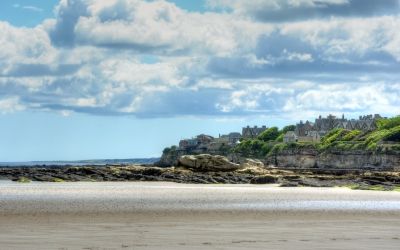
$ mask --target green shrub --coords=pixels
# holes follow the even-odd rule
[[[270,143],[267,143],[263,141],[256,139],[251,139],[249,140],[244,140],[232,150],[233,152],[238,153],[245,157],[263,157],[271,150],[272,146]]]
[[[295,125],[288,125],[290,126],[286,126],[281,130],[281,134],[283,134],[283,135],[290,131],[295,131],[296,127]]]
[[[335,141],[339,141],[342,137],[349,133],[349,131],[347,130],[337,128],[332,130],[321,139],[321,143],[319,144],[319,148],[321,149],[325,149],[330,148],[333,146]]]
[[[280,143],[275,145],[274,145],[270,152],[268,153],[271,154],[276,154],[281,152],[285,149],[290,147],[289,144],[285,143]]]
[[[172,150],[168,147],[165,147],[167,148],[164,148],[163,153],[163,154],[167,154]]]
[[[382,129],[384,130],[377,130],[372,132],[368,135],[366,136],[365,140],[365,144],[368,145],[373,144],[371,143],[376,143],[383,140],[385,137],[389,135],[390,131],[386,129]]]
[[[283,142],[284,134],[283,133],[281,134],[277,137],[275,141],[278,142]]]
[[[400,125],[395,127],[394,127],[390,129],[388,133],[383,137],[383,140],[388,141],[396,142],[400,142]]]
[[[386,129],[390,129],[396,127],[396,126],[400,126],[400,116],[396,116],[396,117],[384,119],[380,119],[376,122],[377,124],[378,130]]]
[[[344,151],[351,150],[354,144],[352,143],[350,143],[346,141],[337,141],[339,142],[335,142],[335,144],[331,146],[333,147],[340,150],[346,150]]]
[[[377,143],[375,142],[370,142],[367,146],[367,150],[374,151],[378,150],[377,149]]]
[[[344,141],[350,141],[357,137],[358,136],[362,133],[360,130],[351,130],[353,131],[349,131],[346,135],[343,136],[341,140]]]
[[[265,142],[272,141],[276,140],[279,135],[280,135],[279,130],[277,127],[271,127],[260,134],[257,139],[261,140]]]
[[[365,146],[364,142],[358,142],[360,143],[356,143],[352,145],[351,149],[354,150],[361,150],[365,148]]]
[[[261,152],[262,150],[262,155],[265,156],[269,154],[269,153],[272,149],[274,145],[270,143],[264,143],[264,145],[262,147]]]

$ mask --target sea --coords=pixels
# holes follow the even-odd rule
[[[148,165],[153,164],[161,158],[133,158],[131,159],[97,159],[91,160],[69,161],[39,161],[17,162],[0,162],[0,167],[39,167],[37,166],[44,167],[51,167],[72,166],[79,166],[90,165],[94,166],[117,165],[124,165],[141,164]]]

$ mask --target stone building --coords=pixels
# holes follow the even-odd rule
[[[266,126],[258,127],[256,126],[252,127],[249,126],[242,128],[242,137],[245,139],[251,139],[255,138],[267,129],[267,127]]]
[[[199,141],[195,138],[191,139],[184,139],[179,142],[179,149],[186,149],[184,150],[197,147],[199,145]]]
[[[227,135],[228,137],[229,143],[231,144],[235,144],[239,142],[242,137],[242,135],[238,132],[232,132]]]
[[[197,136],[195,137],[197,138],[188,139],[184,139],[179,142],[179,149],[184,150],[188,150],[196,148],[204,148],[214,140],[214,137],[208,135],[202,134]]]
[[[295,133],[294,131],[290,131],[286,132],[286,133],[283,138],[283,142],[288,143],[296,142],[298,141],[298,137]]]
[[[376,120],[382,118],[378,113],[373,115],[360,116],[358,120],[354,119],[348,120],[343,115],[339,118],[335,116],[330,115],[324,118],[320,116],[316,119],[314,123],[308,121],[304,122],[300,121],[300,123],[296,125],[295,134],[300,137],[306,137],[315,136],[315,132],[319,134],[319,136],[323,136],[331,130],[337,128],[341,128],[351,130],[355,130],[368,131],[376,129]]]
[[[316,131],[309,131],[306,136],[298,136],[297,141],[300,142],[311,142],[315,143],[320,142],[321,138],[320,134]]]

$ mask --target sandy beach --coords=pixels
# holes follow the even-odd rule
[[[400,192],[355,191],[343,188],[282,188],[269,185],[190,185],[186,184],[133,182],[119,183],[108,182],[98,183],[81,182],[77,183],[29,183],[25,184],[0,181],[0,249],[397,249],[400,244]]]

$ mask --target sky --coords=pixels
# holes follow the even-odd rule
[[[137,0],[1,0],[0,5],[0,161],[66,160],[158,157],[164,147],[176,144],[181,139],[204,133],[216,136],[229,132],[240,131],[243,126],[263,125],[280,127],[303,120],[312,120],[319,115],[335,114],[353,118],[366,114],[399,115],[400,108],[400,0],[197,0],[157,0],[153,1]]]

